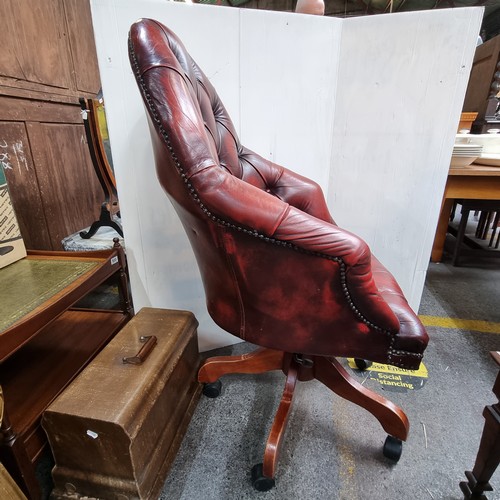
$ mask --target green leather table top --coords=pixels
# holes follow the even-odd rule
[[[86,261],[42,259],[22,259],[0,270],[0,332],[2,332],[26,315],[45,302],[83,275],[100,264],[100,261]]]

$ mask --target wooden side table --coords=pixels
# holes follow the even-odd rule
[[[38,499],[41,493],[35,474],[36,463],[47,443],[46,436],[40,424],[42,414],[47,407],[134,314],[128,292],[125,255],[117,240],[113,249],[96,252],[56,252],[30,251],[26,258],[0,270],[0,383],[4,397],[4,412],[0,433],[0,459],[10,474],[29,498]],[[113,275],[117,279],[121,304],[119,309],[108,310],[75,308],[76,303]]]
[[[483,412],[485,423],[477,457],[473,470],[464,472],[469,482],[461,482],[460,486],[465,499],[487,499],[483,492],[493,490],[489,482],[499,463],[500,459],[500,402],[498,402],[491,406],[486,406]],[[500,400],[500,374],[499,372],[493,387],[493,391],[498,400]],[[496,363],[500,366],[500,352],[490,352]]]

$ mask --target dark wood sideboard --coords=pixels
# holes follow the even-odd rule
[[[94,252],[67,252],[29,251],[27,257],[0,270],[0,384],[3,391],[4,411],[0,432],[0,459],[11,475],[30,499],[38,499],[41,494],[35,471],[36,464],[48,442],[40,423],[42,414],[47,407],[134,314],[128,291],[125,255],[117,240],[113,249]],[[82,300],[104,282],[115,279],[118,286],[119,307],[106,309],[78,307]]]

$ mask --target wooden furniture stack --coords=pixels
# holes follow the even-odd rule
[[[0,4],[2,54],[0,58],[0,163],[4,168],[21,231],[27,249],[62,250],[61,239],[89,225],[99,217],[99,210],[102,200],[102,191],[94,171],[86,142],[79,101],[79,97],[95,97],[100,89],[100,84],[89,0],[45,0],[42,5],[38,0],[3,0]]]
[[[115,240],[115,248],[103,251],[75,253],[30,251],[27,257],[0,270],[0,382],[4,397],[4,413],[0,433],[0,459],[10,474],[30,499],[40,498],[40,490],[35,473],[36,464],[47,444],[46,436],[40,424],[42,413],[54,399],[129,320],[133,313],[128,291],[124,252]],[[105,281],[113,278],[117,280],[119,307],[105,309],[73,307]]]
[[[496,96],[500,90],[500,36],[496,36],[477,47],[474,58],[463,106],[463,111],[469,113],[477,113],[472,129],[472,133],[485,133],[490,129],[496,129],[500,128],[500,115],[497,115],[500,101]]]

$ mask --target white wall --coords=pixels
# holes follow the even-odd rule
[[[151,17],[164,23],[176,32],[214,85],[230,113],[243,143],[258,153],[316,180],[324,188],[333,216],[344,227],[363,236],[398,279],[412,306],[418,309],[454,137],[482,15],[482,9],[460,9],[355,18],[345,20],[275,12],[174,3],[161,0],[92,0],[94,27],[129,262],[133,297],[137,311],[145,305],[193,310],[198,319],[201,351],[238,341],[218,328],[208,316],[198,270],[184,232],[156,179],[149,136],[142,102],[128,61],[127,35],[130,25],[140,17]]]

